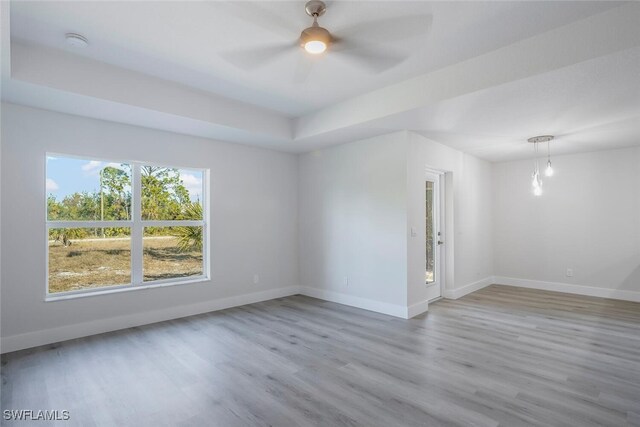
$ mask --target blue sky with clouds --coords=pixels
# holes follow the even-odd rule
[[[99,191],[100,185],[100,170],[107,166],[121,168],[121,163],[102,162],[100,161],[48,156],[47,159],[47,175],[46,186],[47,194],[53,194],[57,200],[62,200],[65,196],[78,192],[90,192]],[[191,199],[194,201],[198,199],[202,200],[202,181],[203,173],[200,171],[184,169],[179,169],[180,175],[184,185],[189,191]]]

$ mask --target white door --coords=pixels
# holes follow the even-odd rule
[[[425,274],[425,284],[427,287],[427,299],[431,301],[441,297],[444,280],[442,257],[443,245],[444,245],[443,220],[441,208],[443,188],[441,186],[441,175],[433,173],[427,172],[425,181],[426,227],[426,232],[425,241],[426,245]]]

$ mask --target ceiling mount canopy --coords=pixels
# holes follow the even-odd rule
[[[315,18],[323,15],[326,11],[326,5],[323,1],[317,0],[311,0],[306,3],[305,8],[306,13],[310,16]]]
[[[529,138],[527,141],[530,143],[540,143],[549,142],[554,139],[554,136],[550,135],[540,135],[542,136],[537,136]]]

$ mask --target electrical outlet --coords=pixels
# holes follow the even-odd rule
[[[259,276],[256,272],[256,274],[254,274],[253,278],[253,282],[254,284],[258,284],[259,282]]]
[[[344,281],[343,279],[344,285],[348,287],[349,285],[349,280],[348,276],[344,276]]]
[[[566,271],[566,276],[569,277],[573,277],[573,269],[571,268],[567,268]]]

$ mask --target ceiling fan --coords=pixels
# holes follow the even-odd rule
[[[404,61],[408,54],[385,47],[385,43],[397,41],[426,33],[431,23],[431,15],[422,14],[396,17],[356,24],[347,29],[331,32],[318,24],[318,18],[324,15],[328,6],[321,0],[311,0],[306,3],[305,11],[313,20],[312,25],[304,29],[297,40],[235,51],[221,54],[227,61],[241,68],[249,70],[265,65],[283,55],[302,48],[302,52],[294,80],[303,81],[309,73],[313,63],[309,58],[330,54],[335,54],[373,72],[382,72]],[[251,5],[252,11],[234,5],[241,18],[252,21],[258,25],[270,29],[276,26],[290,34],[292,28],[277,17],[265,10],[256,12],[256,5]]]

